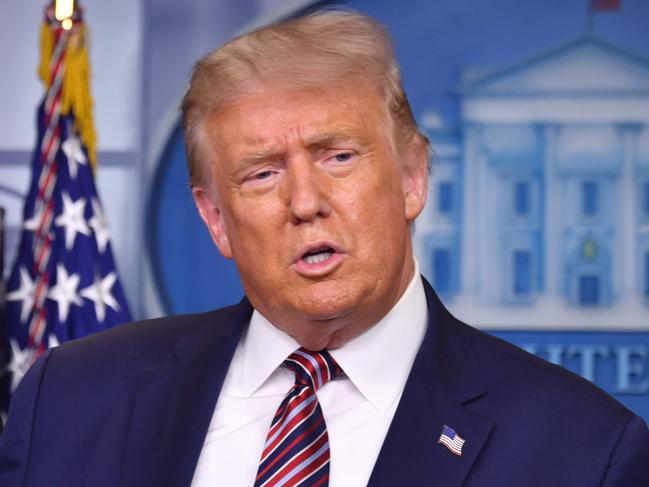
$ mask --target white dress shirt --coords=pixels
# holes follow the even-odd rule
[[[341,347],[330,352],[346,375],[326,385],[316,392],[327,426],[330,446],[330,487],[351,487],[367,485],[427,326],[427,304],[422,282],[416,267],[414,276],[404,294],[393,308],[379,323]],[[294,373],[282,363],[299,345],[290,337],[277,329],[255,310],[248,327],[236,349],[211,420],[192,483],[192,487],[213,487],[218,486],[253,487],[263,446],[273,417],[280,403],[295,381]]]

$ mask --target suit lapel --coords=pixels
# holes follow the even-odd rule
[[[369,487],[424,485],[451,487],[461,486],[486,441],[493,426],[493,421],[480,412],[487,399],[486,385],[469,339],[462,334],[459,326],[438,299],[429,284],[424,279],[429,311],[429,322],[426,334],[414,363],[399,404],[371,476]],[[444,424],[451,427],[465,440],[461,457],[452,453],[438,441]]]
[[[135,385],[132,414],[122,464],[122,487],[133,487],[147,485],[190,485],[220,390],[243,327],[249,318],[252,309],[245,299],[219,322],[207,323],[181,340],[175,350],[175,363],[146,369],[139,374]]]
[[[437,298],[424,279],[429,311],[428,329],[414,363],[402,396],[368,484],[372,487],[403,485],[461,486],[493,428],[493,421],[480,412],[488,392],[469,340],[456,330],[459,326]],[[175,359],[172,363],[143,370],[138,376],[133,393],[133,408],[123,456],[121,486],[128,487],[147,485],[190,485],[219,393],[242,329],[249,319],[253,309],[245,298],[231,313],[221,318],[221,322],[208,323],[181,341],[175,351]],[[443,425],[451,426],[466,442],[461,456],[456,456],[438,442]]]

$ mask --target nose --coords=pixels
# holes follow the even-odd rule
[[[295,224],[314,221],[318,218],[326,218],[330,212],[330,206],[326,193],[326,182],[324,177],[320,174],[320,170],[306,157],[291,161],[288,165],[288,176],[287,180],[288,190],[288,204],[291,222]]]

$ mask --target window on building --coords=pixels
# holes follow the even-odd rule
[[[584,182],[582,185],[582,214],[585,216],[593,216],[597,214],[598,208],[598,187],[596,183],[592,182]]]
[[[529,183],[520,181],[515,183],[514,188],[514,210],[516,215],[520,216],[524,216],[529,214],[530,208],[530,192]]]
[[[587,276],[589,275],[579,277],[579,304],[583,306],[591,306],[599,304],[600,300],[600,280],[598,276]]]
[[[438,293],[448,293],[451,289],[451,270],[450,253],[449,249],[440,248],[434,249],[433,256],[433,275],[434,287]]]
[[[452,183],[447,181],[439,182],[438,189],[438,212],[441,214],[449,214],[453,209],[453,188]]]
[[[530,295],[532,291],[532,259],[530,251],[521,250],[513,252],[513,294],[520,297]]]

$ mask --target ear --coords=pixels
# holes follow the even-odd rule
[[[200,186],[194,186],[192,189],[192,194],[199,213],[209,232],[212,239],[219,251],[225,258],[232,259],[232,252],[223,217],[221,210],[208,190]]]
[[[413,222],[422,211],[426,202],[428,191],[428,146],[425,139],[417,133],[408,144],[403,159],[403,175],[402,173],[405,201],[405,215],[408,222]]]

